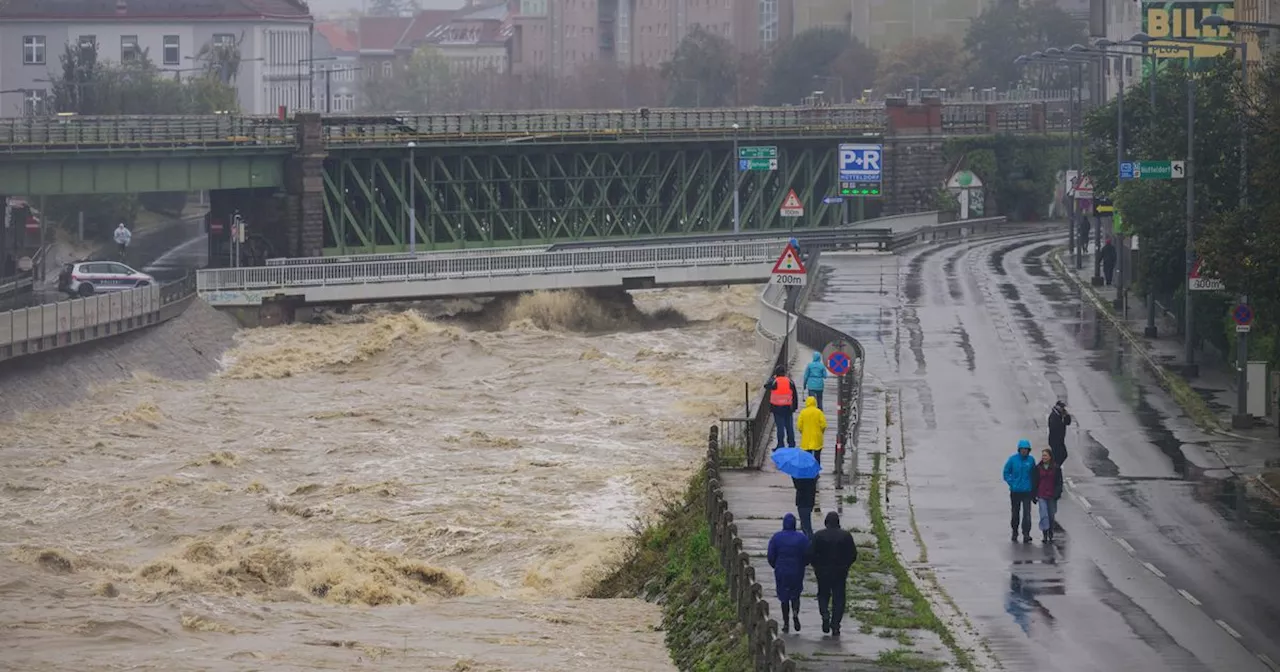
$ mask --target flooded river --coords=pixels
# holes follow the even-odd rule
[[[139,370],[127,381],[100,388],[75,407],[24,414],[0,430],[0,668],[31,670],[401,669],[406,670],[668,670],[657,607],[637,600],[591,600],[580,598],[617,558],[637,517],[680,489],[701,456],[707,425],[741,405],[743,381],[758,382],[765,363],[751,345],[758,288],[637,292],[634,309],[576,295],[532,295],[467,321],[432,320],[420,312],[383,309],[334,318],[332,323],[242,331],[218,376],[202,381],[171,381]]]

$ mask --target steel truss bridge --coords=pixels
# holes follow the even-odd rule
[[[271,194],[281,189],[321,203],[324,254],[373,254],[407,250],[411,238],[424,250],[714,233],[731,230],[733,193],[738,192],[744,231],[775,231],[830,226],[878,213],[874,201],[869,212],[842,205],[823,205],[823,197],[838,194],[835,163],[838,144],[894,137],[1050,132],[1067,128],[1060,102],[945,103],[924,101],[937,109],[936,119],[917,129],[892,105],[723,109],[657,109],[642,111],[479,113],[396,116],[300,116],[294,120],[226,115],[186,117],[102,117],[0,120],[0,184],[19,194],[104,193],[209,189],[214,192],[215,215],[239,211],[268,250],[264,256],[306,256],[285,240],[278,222],[295,216]],[[738,172],[734,141],[740,146],[763,144],[778,147],[778,170]],[[781,218],[779,206],[793,188],[806,208],[803,218]],[[307,157],[324,161],[315,178],[292,178],[290,165]],[[891,152],[885,173],[894,172]]]

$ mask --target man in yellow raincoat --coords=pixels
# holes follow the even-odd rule
[[[817,407],[816,399],[811,395],[805,398],[805,408],[799,413],[796,423],[797,428],[800,433],[800,448],[809,452],[820,464],[820,458],[823,447],[824,434],[827,427],[827,420],[823,411]]]

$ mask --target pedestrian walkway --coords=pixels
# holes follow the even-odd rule
[[[1234,443],[1230,445],[1234,464],[1245,473],[1258,474],[1272,465],[1266,481],[1274,490],[1280,483],[1280,440],[1275,417],[1255,418],[1255,427],[1233,430],[1231,420],[1237,406],[1236,369],[1233,362],[1226,361],[1217,353],[1200,349],[1195,354],[1199,372],[1193,379],[1182,378],[1204,402],[1224,432],[1248,439],[1247,443]],[[1092,286],[1094,271],[1092,254],[1084,255],[1082,268],[1076,270],[1064,250],[1059,258],[1083,287],[1112,307],[1113,318],[1121,321],[1135,344],[1140,344],[1143,356],[1165,369],[1168,375],[1180,377],[1185,363],[1183,339],[1176,318],[1157,304],[1156,337],[1146,336],[1147,316],[1145,297],[1129,292],[1124,305],[1114,309],[1117,290],[1114,286]],[[1234,446],[1244,446],[1243,450],[1235,450]]]
[[[842,526],[853,533],[861,555],[875,545],[867,504],[866,483],[854,482],[855,473],[868,474],[872,468],[871,451],[880,450],[879,434],[882,430],[872,419],[884,416],[879,395],[864,395],[862,417],[867,419],[846,456],[844,489],[835,489],[836,379],[828,378],[824,398],[828,422],[821,459],[823,471],[818,484],[817,507],[820,511],[813,514],[814,530],[821,530],[826,513],[833,510],[840,514]],[[770,617],[782,623],[773,574],[766,557],[769,538],[781,528],[781,520],[786,513],[795,512],[795,494],[791,478],[776,470],[768,458],[761,470],[723,471],[721,475],[724,492],[765,598],[770,603]],[[816,601],[817,586],[811,570],[807,569],[800,612],[802,631],[783,635],[788,656],[795,660],[798,669],[816,671],[851,671],[880,669],[871,664],[881,652],[897,647],[895,643],[875,635],[860,632],[860,624],[853,617],[854,591],[850,591],[841,637],[837,639],[823,634]],[[813,351],[801,348],[795,361],[808,364]],[[768,445],[774,445],[771,426]],[[860,571],[856,562],[851,575]]]

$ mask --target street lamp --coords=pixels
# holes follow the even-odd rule
[[[406,144],[409,150],[409,182],[410,218],[409,253],[414,255],[416,248],[416,193],[417,181],[416,176],[415,153],[416,143],[411,141]]]
[[[1237,349],[1237,410],[1232,419],[1233,428],[1247,428],[1252,426],[1252,420],[1247,411],[1247,368],[1248,332],[1238,332]],[[1240,129],[1239,152],[1240,156],[1239,183],[1239,206],[1243,210],[1248,208],[1248,186],[1247,135],[1244,130],[1247,120],[1243,105],[1240,110]],[[1193,45],[1205,44],[1238,50],[1240,54],[1240,68],[1241,86],[1247,86],[1248,78],[1248,42],[1208,42],[1184,38],[1166,37],[1159,41]],[[1134,35],[1133,41],[1148,42],[1155,40],[1150,35],[1141,32]],[[1189,77],[1194,47],[1183,47],[1188,53],[1188,75]],[[1240,293],[1239,304],[1248,304],[1248,294]]]
[[[837,83],[837,90],[840,104],[844,104],[846,101],[844,97],[843,80],[839,77],[827,75],[814,75],[813,80],[826,81],[828,82],[833,81]]]
[[[733,230],[736,235],[740,232],[740,195],[739,197],[741,175],[742,171],[739,156],[738,132],[740,127],[738,123],[732,123],[733,137],[733,153],[731,159],[737,169],[735,173],[733,200]]]
[[[1067,191],[1067,201],[1069,205],[1068,230],[1069,251],[1075,256],[1075,265],[1077,269],[1082,267],[1082,257],[1077,234],[1075,200],[1071,193],[1071,189],[1073,185],[1069,185]],[[1077,110],[1074,98],[1069,102],[1069,143],[1068,170],[1077,170],[1077,177],[1080,172],[1077,164],[1076,141]],[[1055,48],[1046,51],[1045,55],[1054,52],[1056,59],[1042,59],[1053,65],[1064,65],[1069,67],[1071,79],[1074,85],[1074,73],[1078,65],[1064,55],[1061,50]],[[1014,61],[1015,65],[1024,66],[1040,60],[1026,55],[1020,55]]]

